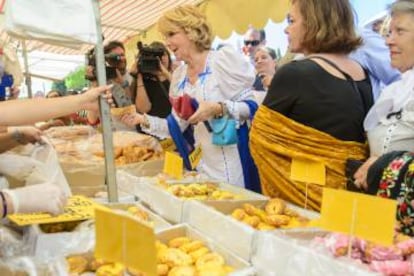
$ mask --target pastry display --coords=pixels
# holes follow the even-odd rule
[[[378,272],[384,275],[414,275],[414,270],[412,265],[412,261],[414,250],[414,240],[409,237],[404,238],[401,234],[397,234],[394,240],[394,244],[391,246],[383,246],[361,239],[354,237],[352,238],[351,253],[351,258],[359,260],[368,265],[371,270]],[[347,234],[331,233],[323,237],[314,238],[313,246],[323,245],[333,256],[338,257],[349,255],[348,254],[350,238]]]
[[[181,236],[169,240],[166,245],[158,240],[156,246],[157,249],[158,275],[184,275],[182,276],[191,275],[197,276],[202,275],[226,275],[233,271],[232,267],[225,264],[225,260],[223,256],[215,252],[210,251],[203,241],[192,239],[185,236]]]
[[[163,185],[167,191],[180,198],[186,199],[207,200],[232,200],[244,198],[242,195],[235,194],[231,192],[220,189],[217,184],[207,182],[205,183],[178,184]]]
[[[272,230],[278,228],[291,228],[295,227],[306,226],[309,220],[306,218],[301,216],[296,212],[287,207],[285,202],[281,199],[275,198],[269,200],[264,207],[264,210],[251,204],[243,204],[243,208],[237,208],[230,214],[233,218],[246,224],[256,229],[261,230]]]

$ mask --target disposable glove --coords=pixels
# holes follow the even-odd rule
[[[2,191],[8,194],[12,202],[13,208],[14,213],[24,213],[47,212],[56,215],[62,213],[63,209],[66,204],[67,198],[64,193],[62,189],[58,186],[50,183],[43,183],[45,184],[40,184],[28,186],[11,190],[9,189]]]

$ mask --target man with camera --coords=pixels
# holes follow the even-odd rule
[[[153,42],[148,46],[144,46],[142,43],[138,42],[138,49],[139,51],[137,60],[131,69],[131,74],[134,78],[131,87],[132,100],[135,104],[136,108],[139,113],[145,113],[154,116],[165,118],[171,113],[171,104],[169,100],[169,91],[171,76],[171,68],[172,66],[170,54],[164,44],[160,42]]]
[[[132,77],[127,70],[127,65],[124,45],[118,41],[110,41],[104,48],[106,77],[108,83],[114,84],[112,93],[117,105],[117,98],[122,100],[123,104],[118,106],[125,106],[132,103],[130,99],[131,95],[129,87],[132,81]],[[88,55],[88,65],[86,71],[85,78],[91,81],[91,86],[96,86],[97,82],[94,50],[92,50]],[[99,115],[98,111],[89,111],[87,115],[88,121],[90,125],[97,125],[99,122]],[[115,124],[115,129],[122,130],[130,130],[123,127],[118,128]]]

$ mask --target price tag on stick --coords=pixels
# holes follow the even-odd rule
[[[153,276],[157,275],[156,270],[156,259],[155,236],[153,228],[127,215],[118,213],[111,210],[96,210],[96,227],[95,225],[96,236],[95,257],[108,261],[121,263],[127,267],[144,273],[148,276]]]
[[[397,203],[395,200],[385,199],[380,197],[351,192],[343,190],[324,188],[321,210],[320,226],[326,230],[344,233],[374,242],[387,246],[393,243],[394,230],[396,222],[396,213]]]

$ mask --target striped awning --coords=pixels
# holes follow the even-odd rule
[[[118,40],[124,42],[130,38],[144,32],[155,23],[162,13],[174,7],[185,4],[198,4],[204,0],[99,0],[100,7],[102,32],[105,39],[104,41]],[[62,54],[84,54],[92,46],[84,44],[80,49],[67,48],[59,46],[55,46],[37,41],[30,40],[25,43],[29,52],[34,50]],[[0,33],[0,41],[10,41],[18,46],[20,42],[8,36],[4,29]],[[4,13],[5,2],[11,0],[0,0],[0,12]],[[61,15],[64,16],[64,10]],[[45,14],[47,17],[47,10]]]

